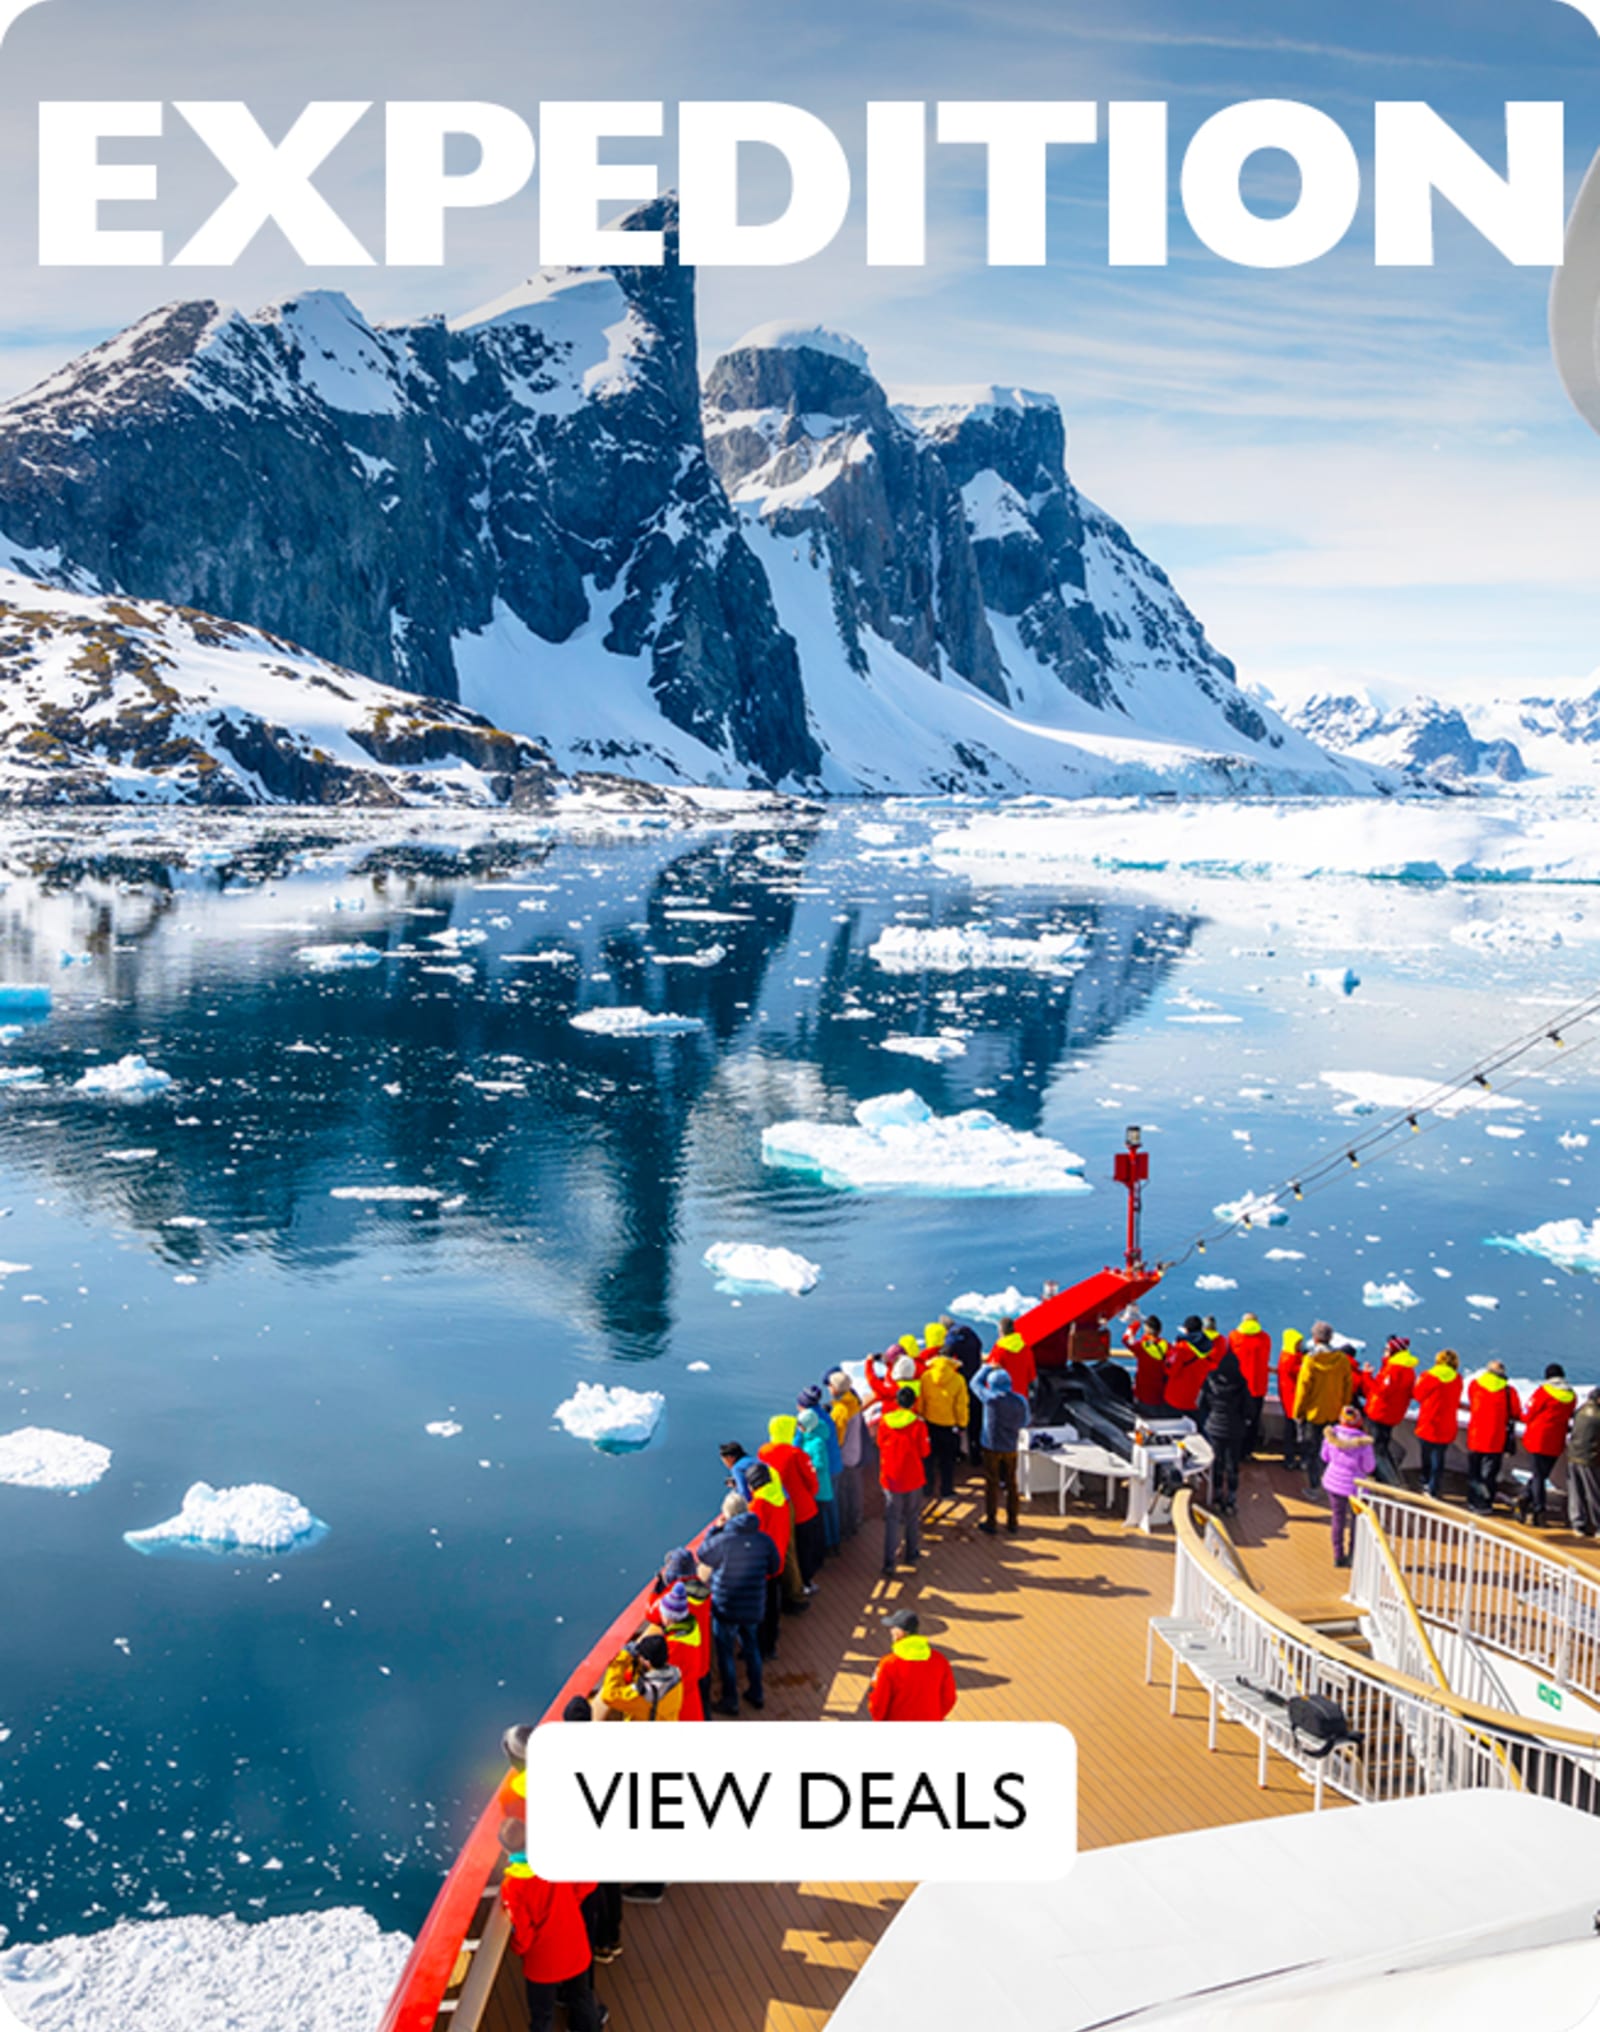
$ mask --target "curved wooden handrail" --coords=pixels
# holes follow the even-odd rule
[[[1418,1609],[1387,1534],[1368,1504],[1358,1497],[1352,1506],[1367,1519],[1368,1528],[1396,1590],[1397,1596],[1439,1691],[1449,1691],[1448,1680]]]
[[[1192,1492],[1182,1489],[1173,1500],[1173,1527],[1179,1546],[1202,1567],[1208,1578],[1264,1623],[1347,1672],[1353,1671],[1407,1697],[1445,1710],[1460,1721],[1478,1729],[1489,1728],[1537,1742],[1567,1746],[1600,1757],[1600,1733],[1585,1732],[1557,1723],[1533,1722],[1520,1715],[1478,1704],[1405,1675],[1375,1659],[1362,1657],[1277,1608],[1259,1592],[1236,1580],[1207,1549],[1194,1521]],[[1228,1536],[1214,1517],[1209,1520],[1224,1538]]]
[[[1600,1586],[1600,1567],[1571,1552],[1550,1545],[1542,1535],[1497,1516],[1463,1511],[1460,1507],[1412,1489],[1397,1487],[1366,1479],[1357,1485],[1362,1490],[1449,1518],[1460,1526],[1477,1529],[1535,1553],[1551,1564],[1562,1566],[1593,1585]]]

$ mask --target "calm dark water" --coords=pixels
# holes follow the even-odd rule
[[[1315,907],[1237,882],[1166,894],[1160,878],[990,890],[926,858],[931,814],[856,812],[826,821],[585,840],[442,838],[187,827],[181,854],[151,825],[6,841],[4,978],[50,980],[57,1008],[0,1053],[44,1072],[39,1088],[0,1088],[0,1253],[14,1268],[0,1277],[0,1431],[37,1423],[87,1435],[115,1450],[106,1478],[81,1495],[0,1490],[0,1918],[17,1940],[161,1909],[267,1912],[358,1900],[389,1924],[414,1927],[493,1775],[504,1723],[536,1712],[612,1612],[721,1497],[720,1439],[755,1440],[799,1384],[930,1317],[958,1292],[1073,1279],[1121,1252],[1122,1202],[1104,1179],[1126,1120],[1151,1129],[1150,1246],[1174,1254],[1220,1201],[1284,1174],[1343,1132],[1328,1068],[1433,1076],[1587,985],[1583,938],[1462,946],[1452,927],[1517,922],[1518,898],[1330,889]],[[1363,1281],[1406,1277],[1422,1299],[1404,1328],[1527,1368],[1554,1350],[1596,1375],[1583,1324],[1592,1282],[1486,1246],[1491,1233],[1594,1210],[1584,1145],[1600,1096],[1580,1054],[1499,1117],[1462,1116],[1298,1210],[1290,1228],[1229,1243],[1174,1272],[1164,1312],[1256,1305],[1274,1329],[1322,1313],[1379,1342],[1402,1318],[1362,1306]],[[941,1112],[978,1105],[1084,1152],[1099,1189],[1072,1200],[854,1194],[762,1166],[759,1130],[780,1117],[844,1120],[858,1100],[909,1086]],[[277,1483],[331,1526],[321,1545],[282,1558],[138,1557],[120,1534],[173,1514],[193,1480]],[[896,920],[1085,939],[1080,970],[886,973],[869,949]],[[669,1419],[648,1452],[608,1458],[553,1429],[550,1414],[580,1377],[662,1389]],[[823,1266],[809,1297],[719,1295],[700,1257],[718,1239],[787,1245]],[[692,1037],[618,1041],[572,1029],[575,1009],[634,1003],[702,1018]],[[85,1068],[132,1051],[174,1075],[170,1093],[120,1104],[71,1092]],[[955,1024],[972,1034],[965,1056],[937,1067],[880,1047]],[[301,947],[359,938],[390,955],[362,972],[316,972]],[[431,1188],[432,1202],[352,1202],[337,1187]],[[1346,998],[1305,977],[1350,960],[1363,982]],[[1196,1274],[1233,1277],[1237,1290],[1197,1291]]]

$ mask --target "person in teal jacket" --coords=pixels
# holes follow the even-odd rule
[[[798,1441],[812,1463],[817,1479],[817,1502],[823,1527],[825,1552],[836,1552],[840,1542],[838,1508],[834,1485],[834,1473],[839,1464],[840,1448],[831,1416],[823,1416],[813,1405],[803,1405],[798,1414]]]

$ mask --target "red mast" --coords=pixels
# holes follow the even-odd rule
[[[1125,1136],[1126,1148],[1115,1156],[1114,1179],[1125,1186],[1128,1196],[1125,1268],[1130,1274],[1139,1274],[1144,1268],[1139,1233],[1142,1187],[1149,1175],[1149,1154],[1142,1147],[1142,1129],[1136,1125],[1129,1125]]]

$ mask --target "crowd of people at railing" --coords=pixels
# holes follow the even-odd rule
[[[1033,1352],[1008,1318],[986,1352],[973,1328],[944,1317],[865,1361],[859,1382],[841,1368],[801,1390],[793,1410],[775,1414],[754,1453],[736,1439],[720,1446],[724,1488],[718,1516],[694,1545],[669,1550],[650,1586],[643,1625],[609,1662],[595,1694],[569,1700],[563,1720],[699,1721],[766,1709],[766,1665],[778,1652],[785,1619],[808,1614],[825,1583],[826,1562],[863,1528],[867,1478],[881,1490],[882,1575],[889,1580],[921,1561],[923,1532],[953,1500],[963,1459],[982,1469],[984,1534],[1020,1530],[1018,1467],[1036,1376]],[[1229,1333],[1193,1314],[1169,1341],[1158,1317],[1131,1315],[1122,1342],[1132,1361],[1135,1418],[1191,1420],[1212,1447],[1211,1508],[1224,1517],[1236,1513],[1242,1466],[1266,1450],[1266,1412],[1274,1391],[1282,1422],[1281,1460],[1328,1500],[1336,1565],[1351,1563],[1356,1489],[1366,1478],[1403,1486],[1403,1428],[1415,1419],[1420,1487],[1446,1497],[1445,1461],[1452,1444],[1465,1443],[1468,1507],[1490,1513],[1518,1443],[1528,1459],[1527,1486],[1511,1507],[1532,1525],[1546,1523],[1551,1474],[1565,1454],[1570,1521],[1585,1536],[1600,1530],[1600,1388],[1582,1402],[1555,1362],[1525,1402],[1499,1359],[1468,1379],[1454,1350],[1442,1349],[1427,1367],[1398,1334],[1371,1367],[1323,1321],[1273,1337],[1249,1310]],[[528,1730],[506,1736],[512,1771],[502,1795],[509,1859],[501,1892],[527,1982],[533,2032],[549,2027],[560,2002],[573,2032],[599,2032],[609,2015],[593,1993],[592,1966],[620,1954],[623,1901],[657,1901],[661,1885],[553,1885],[531,1873],[521,1852],[520,1765]],[[950,1661],[922,1635],[914,1609],[897,1606],[880,1619],[887,1643],[866,1693],[873,1720],[941,1720],[958,1699]]]
[[[1526,1487],[1509,1499],[1512,1514],[1534,1527],[1549,1521],[1551,1477],[1565,1456],[1568,1514],[1573,1529],[1586,1537],[1600,1531],[1600,1389],[1591,1390],[1581,1405],[1561,1363],[1550,1362],[1524,1402],[1503,1361],[1495,1358],[1468,1379],[1455,1350],[1442,1348],[1426,1367],[1406,1336],[1391,1336],[1377,1365],[1364,1363],[1361,1350],[1339,1340],[1328,1322],[1284,1330],[1277,1348],[1258,1316],[1247,1310],[1234,1330],[1223,1335],[1213,1318],[1187,1317],[1178,1336],[1168,1341],[1157,1316],[1133,1317],[1123,1339],[1133,1357],[1135,1408],[1148,1418],[1187,1416],[1201,1428],[1213,1450],[1212,1506],[1225,1517],[1236,1510],[1241,1464],[1262,1450],[1265,1411],[1274,1386],[1282,1424],[1282,1460],[1304,1472],[1308,1490],[1329,1498],[1336,1564],[1350,1563],[1351,1497],[1362,1478],[1404,1486],[1404,1427],[1415,1421],[1418,1485],[1434,1499],[1448,1499],[1447,1455],[1459,1443],[1467,1458],[1466,1505],[1482,1515],[1495,1512],[1510,1463],[1520,1452],[1527,1458]]]

